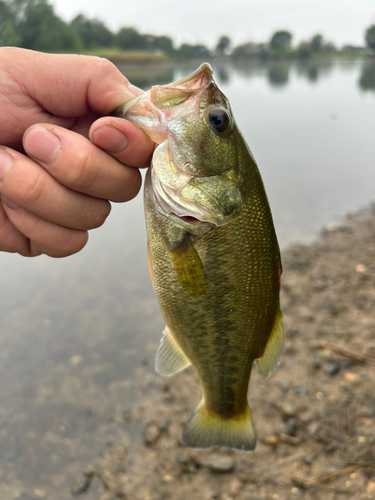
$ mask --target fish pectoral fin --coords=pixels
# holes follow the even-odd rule
[[[166,376],[170,376],[184,369],[191,364],[191,363],[183,352],[167,326],[166,326],[156,355],[155,366],[157,372],[162,375]]]
[[[170,252],[174,268],[179,282],[186,291],[197,296],[202,296],[206,294],[207,290],[207,279],[203,267],[202,262],[195,248],[188,238],[180,246],[173,248]]]
[[[202,400],[184,427],[183,440],[185,445],[192,448],[207,448],[215,446],[223,446],[244,451],[253,451],[256,444],[256,435],[252,421],[251,409],[247,406],[245,413],[234,418],[224,418],[219,415],[213,415],[208,412]]]
[[[277,366],[284,346],[284,338],[283,329],[282,314],[279,307],[274,324],[273,329],[267,343],[263,356],[255,360],[258,370],[262,377],[266,379],[273,373]]]

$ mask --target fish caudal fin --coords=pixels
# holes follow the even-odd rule
[[[191,363],[185,355],[169,330],[168,326],[166,326],[156,355],[155,366],[157,372],[162,375],[166,376],[170,376],[184,369],[191,364]]]
[[[207,448],[215,446],[222,446],[247,451],[253,451],[256,444],[256,434],[253,425],[251,411],[249,406],[244,414],[234,418],[226,419],[217,415],[210,414],[206,409],[202,400],[185,426],[183,434],[183,440],[185,445],[192,448]]]
[[[279,362],[282,352],[284,345],[284,338],[283,329],[282,314],[279,308],[276,316],[274,326],[268,341],[266,347],[265,351],[262,357],[255,360],[258,370],[263,378],[266,379],[273,373],[277,366]]]

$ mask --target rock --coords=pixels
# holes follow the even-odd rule
[[[292,436],[287,435],[282,433],[282,434],[279,435],[280,441],[282,441],[284,443],[289,444],[293,446],[296,446],[300,444],[301,442],[299,438]]]
[[[289,436],[295,436],[296,433],[298,428],[298,424],[297,419],[293,418],[290,418],[288,421],[284,431],[284,435],[285,434]]]
[[[170,425],[171,421],[168,419],[166,420],[165,420],[159,425],[159,429],[162,433],[163,432],[167,431]]]
[[[286,419],[295,417],[296,413],[296,408],[293,406],[288,402],[283,402],[285,403],[280,404],[279,409],[278,407],[279,410],[283,416]]]
[[[346,372],[344,376],[345,381],[350,382],[354,382],[358,380],[358,374],[351,372]]]
[[[313,464],[314,458],[313,456],[307,456],[303,458],[303,463],[306,465],[311,466]]]
[[[201,465],[209,469],[213,472],[220,473],[228,473],[232,472],[235,466],[234,458],[228,456],[224,456],[216,454],[211,454],[211,455],[204,457],[200,460]]]
[[[277,446],[279,442],[279,439],[277,435],[269,435],[262,439],[262,442],[267,445],[272,446]]]
[[[299,395],[306,395],[308,394],[308,390],[302,385],[297,385],[295,388],[295,393]]]
[[[243,483],[237,478],[235,478],[229,483],[229,487],[228,490],[229,494],[235,496],[239,495],[240,492],[243,487]]]
[[[288,390],[290,386],[290,382],[286,379],[279,379],[277,382],[280,388],[284,390]]]
[[[161,432],[159,428],[156,423],[152,423],[148,425],[148,426],[144,436],[144,443],[147,445],[151,445],[155,444],[158,440],[160,436]]]
[[[328,375],[333,376],[337,374],[340,370],[341,367],[339,363],[335,362],[331,362],[333,363],[326,363],[323,368],[324,372]]]
[[[81,494],[86,492],[89,488],[94,474],[93,473],[92,471],[87,471],[82,474],[82,475],[77,477],[72,481],[71,488],[71,494],[75,496],[81,495]]]

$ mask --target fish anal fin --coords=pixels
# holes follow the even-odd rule
[[[277,366],[279,362],[282,352],[284,345],[284,338],[283,329],[282,314],[279,307],[274,324],[273,329],[269,338],[263,356],[255,360],[258,370],[263,378],[266,379],[273,373]]]
[[[167,326],[166,326],[156,355],[155,366],[157,372],[165,376],[170,376],[184,369],[191,364],[191,363],[183,352]]]
[[[178,281],[185,290],[190,293],[197,296],[202,296],[206,294],[208,285],[202,262],[193,244],[188,240],[181,245],[170,250],[171,257]]]
[[[224,418],[217,415],[213,415],[208,412],[202,400],[185,426],[183,434],[183,440],[185,445],[192,448],[209,448],[215,446],[221,446],[244,451],[253,451],[256,444],[256,435],[253,424],[251,411],[248,405],[244,414],[233,418]]]

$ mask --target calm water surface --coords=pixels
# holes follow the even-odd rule
[[[132,403],[137,393],[137,368],[144,362],[151,362],[162,331],[163,325],[148,277],[142,201],[140,196],[128,204],[113,206],[112,214],[104,226],[92,232],[87,247],[77,255],[59,261],[43,257],[27,259],[14,255],[0,254],[2,280],[0,307],[0,500],[41,498],[68,499],[70,480],[102,452],[108,439],[121,440],[125,430],[139,437],[140,429],[122,424],[121,411]],[[259,165],[269,198],[281,247],[285,249],[291,242],[310,242],[323,225],[339,222],[343,215],[375,200],[375,63],[339,61],[309,64],[250,64],[214,66],[217,82],[230,100],[238,123]],[[157,83],[167,83],[187,74],[197,67],[189,64],[183,67],[128,69],[123,71],[132,82],[144,88]],[[85,498],[95,498],[95,487]]]

